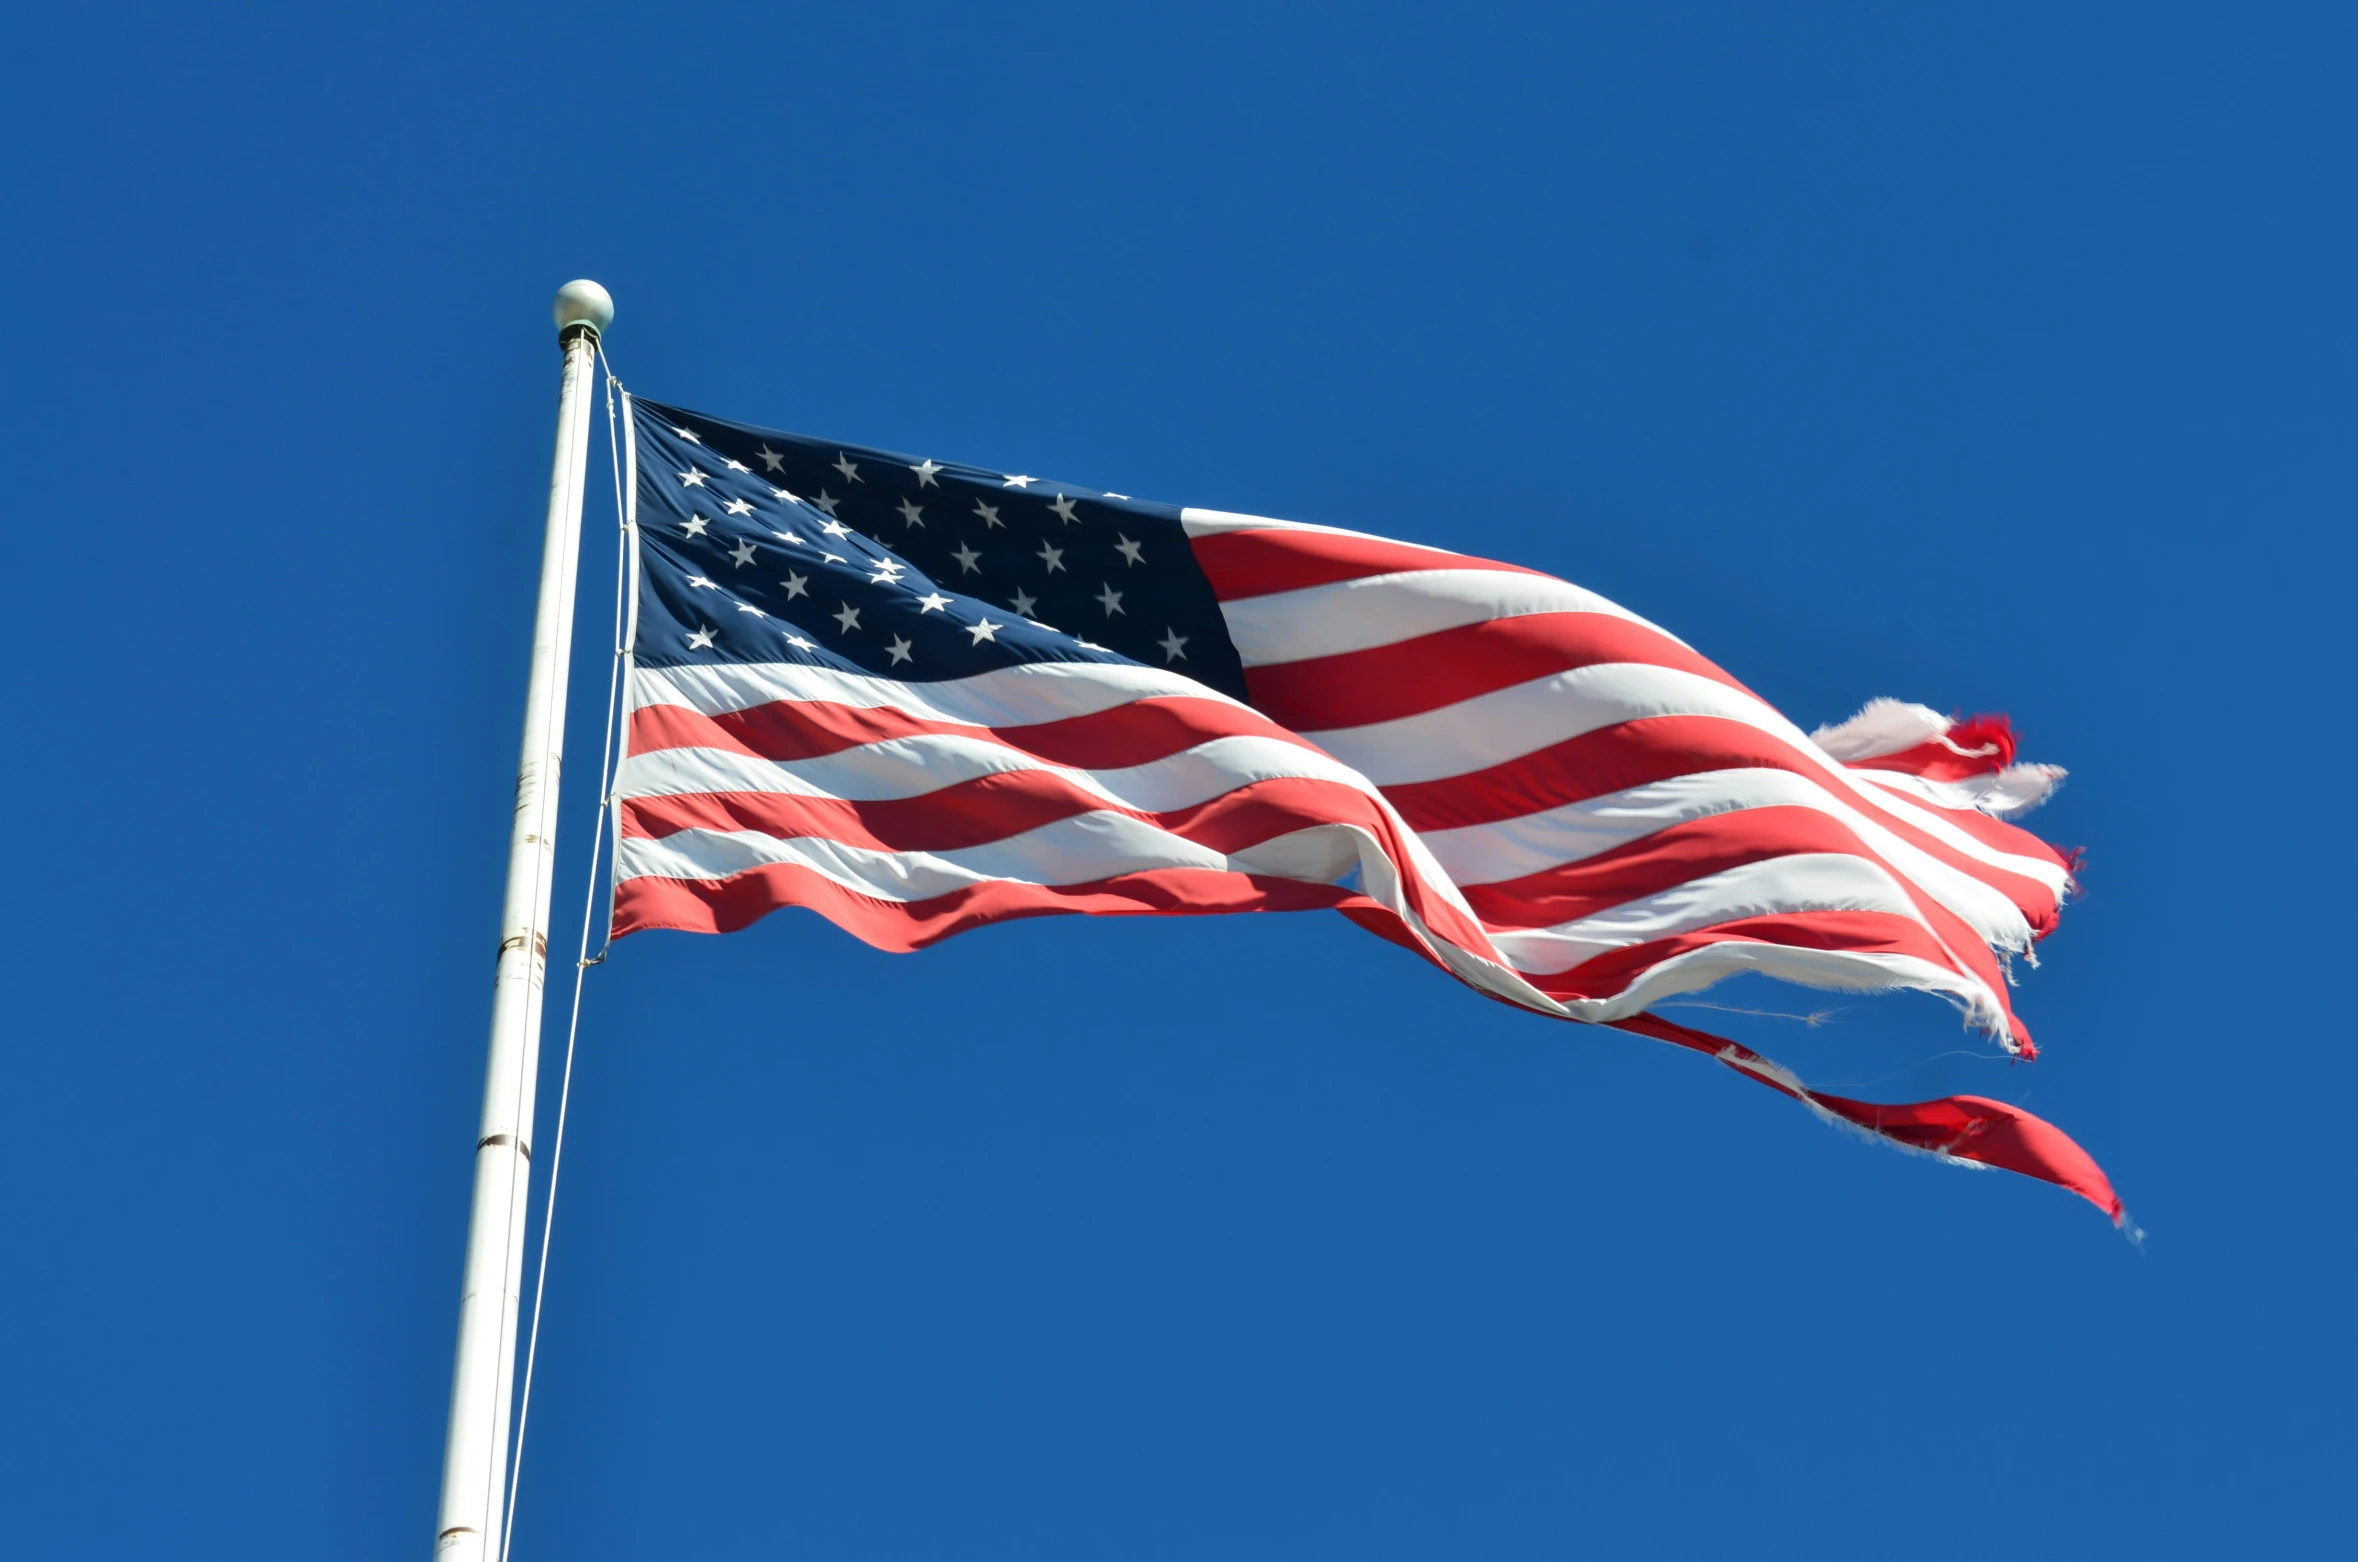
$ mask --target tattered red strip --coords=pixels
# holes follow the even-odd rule
[[[1980,1096],[1956,1096],[1915,1103],[1876,1104],[1792,1088],[1744,1065],[1768,1060],[1734,1042],[1646,1014],[1611,1023],[1617,1028],[1713,1056],[1737,1071],[1783,1094],[1808,1102],[1867,1131],[1907,1147],[1980,1163],[2046,1181],[2080,1195],[2106,1213],[2118,1227],[2125,1221],[2125,1207],[2104,1172],[2087,1152],[2059,1128],[2018,1108]]]

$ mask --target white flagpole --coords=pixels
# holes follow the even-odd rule
[[[496,1554],[505,1504],[509,1432],[535,1094],[575,586],[598,336],[613,318],[613,300],[599,284],[584,280],[567,284],[556,296],[555,317],[565,355],[495,985],[435,1554],[438,1562],[478,1562]]]

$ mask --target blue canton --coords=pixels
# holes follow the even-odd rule
[[[1243,700],[1243,671],[1209,583],[1196,564],[1177,508],[1068,484],[762,430],[636,399],[641,581],[635,660],[653,666],[740,662],[797,662],[910,681],[962,678],[1024,662],[1133,662],[1174,670]]]

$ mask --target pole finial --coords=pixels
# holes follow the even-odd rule
[[[593,338],[600,336],[613,319],[615,307],[611,296],[603,286],[592,280],[578,279],[563,285],[556,294],[553,313],[561,341],[569,340],[576,329],[585,329]]]

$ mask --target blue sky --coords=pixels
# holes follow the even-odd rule
[[[592,979],[516,1556],[907,1559],[1870,1556],[1917,1545],[2038,1557],[2312,1554],[2337,1544],[2352,1462],[2347,1037],[2346,624],[2358,466],[2357,26],[2342,7],[1635,8],[286,8],[209,12],[88,6],[19,15],[0,65],[8,373],[0,378],[18,732],[0,1193],[0,1510],[24,1555],[422,1558],[430,1548],[504,841],[558,367],[546,299],[584,273],[615,292],[614,364],[635,390],[719,415],[1187,502],[1369,529],[1550,569],[1664,622],[1809,725],[1882,695],[2015,716],[2027,754],[2074,772],[2037,827],[2090,851],[2085,893],[2017,996],[2047,1055],[2026,1069],[1979,1057],[1940,1005],[1730,985],[1728,1005],[1839,1012],[1829,1025],[1693,1014],[1854,1095],[2001,1094],[2066,1125],[2107,1167],[2152,1239],[2140,1255],[2067,1194],[1880,1152],[1670,1049],[1508,1012],[1334,918],[1022,923],[893,958],[797,912],[732,938],[638,937]],[[582,846],[603,657],[593,616],[578,668],[570,845]],[[583,599],[601,614],[612,577],[593,546]]]

